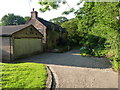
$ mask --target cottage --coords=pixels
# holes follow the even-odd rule
[[[0,37],[2,37],[2,48],[0,48],[2,51],[2,58],[3,62],[10,62],[10,60],[14,60],[20,58],[21,58],[32,55],[33,54],[39,53],[43,51],[42,39],[43,37],[41,33],[32,25],[28,25],[26,24],[24,25],[20,25],[8,26],[4,26],[0,27],[2,28],[2,35],[1,33]]]
[[[44,48],[47,49],[51,49],[58,45],[59,44],[63,44],[65,43],[59,41],[65,41],[66,37],[66,34],[65,29],[58,25],[51,22],[49,22],[43,19],[38,17],[38,12],[33,10],[31,13],[31,18],[25,23],[27,24],[31,24],[35,27],[36,27],[37,30],[43,34],[43,38]]]

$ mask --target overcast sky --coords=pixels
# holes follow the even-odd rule
[[[60,8],[57,10],[53,10],[48,12],[42,13],[39,11],[40,5],[38,3],[39,0],[31,0],[31,3],[30,0],[2,0],[2,2],[0,2],[0,19],[6,14],[10,13],[14,13],[15,15],[19,15],[24,17],[26,16],[30,16],[30,12],[32,11],[32,8],[35,8],[35,11],[38,11],[38,16],[43,18],[47,20],[58,17],[59,16],[63,16],[61,15],[64,10],[68,10],[69,9],[68,5],[62,5],[61,8]],[[76,3],[80,0],[67,0],[68,3],[70,7],[74,7],[76,9],[79,7],[76,7]],[[69,18],[73,18],[74,16],[74,14],[71,14],[65,17]]]

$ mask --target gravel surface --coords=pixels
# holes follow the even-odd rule
[[[38,55],[24,59],[21,61],[30,62],[34,62],[46,64],[50,67],[55,77],[56,81],[56,88],[118,88],[118,73],[112,71],[111,66],[111,65],[108,59],[104,58],[90,57],[84,57],[79,54],[79,50],[72,50],[72,51],[64,53],[46,53]]]

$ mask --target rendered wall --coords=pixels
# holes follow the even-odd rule
[[[9,62],[10,60],[10,37],[2,37],[2,48],[0,48],[0,49],[2,52],[2,62]]]

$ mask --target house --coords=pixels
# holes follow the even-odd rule
[[[44,48],[47,49],[51,49],[55,47],[60,44],[63,44],[61,45],[65,44],[66,34],[67,34],[65,30],[65,29],[58,25],[51,22],[49,22],[43,19],[38,17],[38,12],[33,10],[31,13],[31,18],[25,23],[28,24],[32,24],[37,30],[43,34],[43,40]]]
[[[2,34],[1,32],[0,37],[2,37],[2,47],[0,48],[2,52],[2,58],[3,62],[10,62],[11,60],[15,60],[19,58],[21,58],[32,55],[38,53],[42,52],[43,50],[42,40],[43,36],[33,25],[29,25],[26,24],[22,25],[18,25],[8,26],[4,26],[0,27],[2,31]]]

